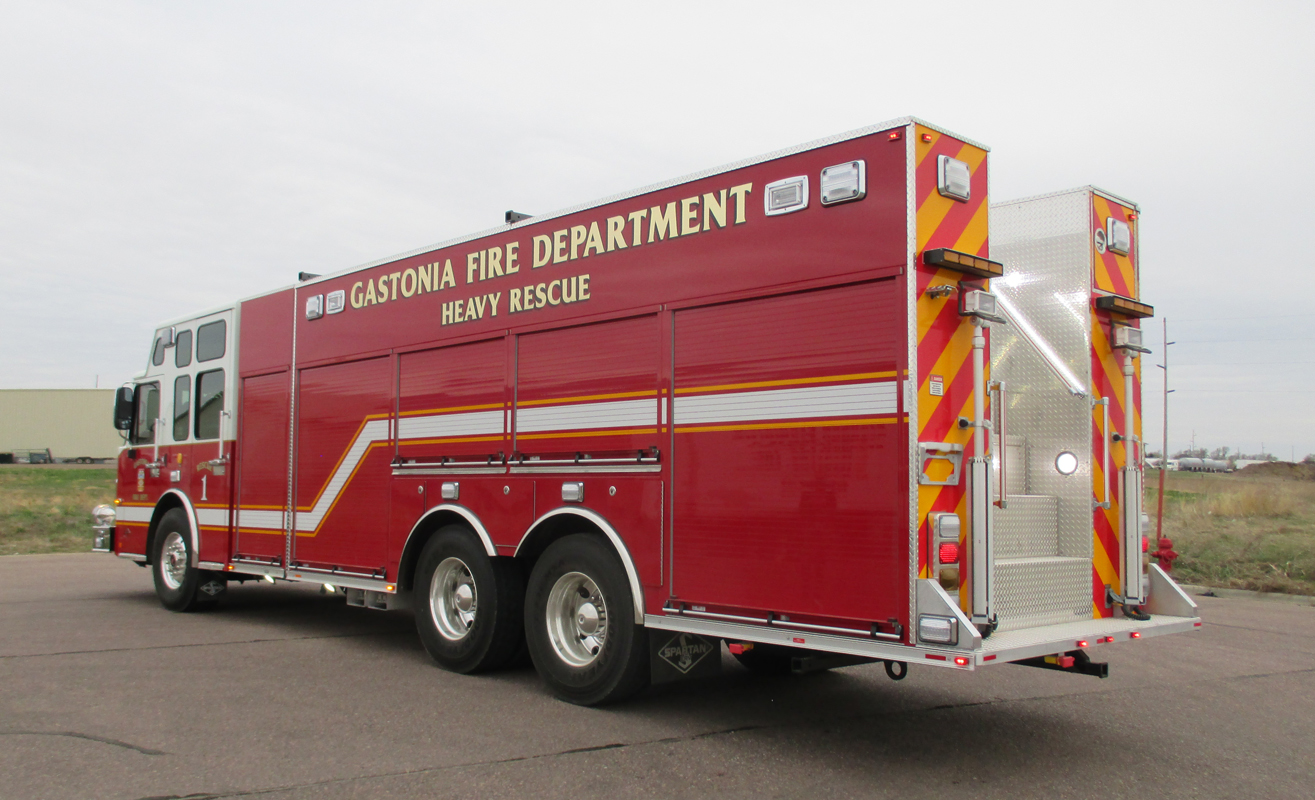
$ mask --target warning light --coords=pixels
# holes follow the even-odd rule
[[[1137,631],[1133,631],[1129,633],[1131,639],[1141,639],[1141,633]]]
[[[938,559],[940,564],[948,564],[957,563],[959,559],[959,547],[958,543],[952,542],[945,542],[940,544],[938,552]]]
[[[1148,536],[1144,535],[1142,537],[1142,552],[1144,553],[1148,552],[1149,548],[1149,540]]]

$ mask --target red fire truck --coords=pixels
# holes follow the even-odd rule
[[[877,660],[898,680],[912,663],[966,670],[1009,662],[1104,676],[1088,653],[1103,645],[1199,627],[1194,604],[1159,567],[1144,565],[1138,372],[1139,320],[1152,312],[1138,297],[1137,206],[1092,188],[990,207],[987,147],[908,117],[549,214],[414,251],[167,322],[155,332],[147,369],[118,392],[114,423],[125,432],[115,506],[96,509],[95,548],[150,566],[161,603],[179,612],[216,602],[234,580],[312,581],[368,609],[413,608],[420,638],[436,663],[461,673],[499,668],[524,649],[556,696],[593,705],[625,697],[650,683],[717,669],[722,641],[750,670],[790,672]]]

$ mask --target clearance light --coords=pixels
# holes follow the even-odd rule
[[[888,141],[898,141],[902,139],[902,132],[897,130],[891,131],[888,135]]]
[[[1137,631],[1132,631],[1129,635],[1131,639],[1141,639],[1141,633]]]
[[[927,133],[923,133],[921,136],[921,140],[925,143],[931,143],[933,138],[931,134]]]
[[[959,547],[958,543],[946,542],[939,545],[938,560],[941,564],[950,564],[958,562],[959,558]]]
[[[1085,648],[1089,647],[1089,642],[1085,640],[1077,640],[1076,644],[1078,648]]]
[[[938,248],[925,251],[923,255],[924,264],[929,266],[950,268],[980,277],[987,278],[1002,277],[1004,270],[1002,263],[946,248]]]
[[[1152,306],[1120,295],[1101,295],[1096,300],[1096,308],[1119,313],[1127,317],[1140,318],[1148,318],[1154,316],[1154,310]]]

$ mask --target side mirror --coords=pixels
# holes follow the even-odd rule
[[[114,413],[114,427],[118,430],[129,430],[132,425],[135,394],[135,387],[130,385],[121,387],[116,391]]]

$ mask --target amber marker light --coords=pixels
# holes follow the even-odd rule
[[[1152,306],[1129,298],[1117,295],[1102,295],[1096,299],[1096,308],[1111,311],[1128,317],[1139,318],[1148,318],[1154,316],[1154,310]]]
[[[923,261],[928,266],[948,268],[985,278],[1002,277],[1004,272],[1002,263],[946,248],[939,248],[925,251],[923,255]]]

